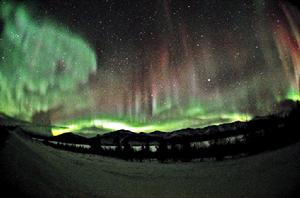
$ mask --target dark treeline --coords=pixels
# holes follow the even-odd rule
[[[300,116],[300,108],[296,108],[285,115],[275,115],[253,119],[253,120],[243,123],[237,123],[238,127],[231,127],[227,129],[226,133],[222,132],[218,133],[212,132],[205,136],[201,136],[197,134],[188,133],[171,138],[167,138],[163,136],[155,138],[144,138],[139,141],[139,136],[129,136],[126,138],[119,138],[114,143],[114,148],[102,144],[102,140],[99,134],[89,142],[89,148],[72,144],[55,143],[45,140],[45,144],[57,148],[75,152],[93,154],[114,157],[132,161],[133,160],[140,161],[156,159],[161,162],[174,161],[183,161],[188,162],[196,159],[201,160],[222,160],[225,158],[239,157],[237,156],[256,154],[263,151],[276,149],[300,141],[297,128]],[[134,149],[134,142],[139,142],[140,150]],[[149,148],[155,146],[155,152]]]
[[[91,153],[90,149],[80,145],[72,144],[67,144],[60,142],[54,143],[49,141],[45,139],[44,141],[43,139],[43,142],[44,144],[52,147],[57,149],[61,149],[64,150],[78,153],[82,153],[86,154]]]

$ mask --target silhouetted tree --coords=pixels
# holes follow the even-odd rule
[[[161,162],[165,162],[167,158],[167,154],[168,150],[167,145],[165,140],[161,140],[160,139],[159,144],[156,154],[157,152],[157,159]]]
[[[190,142],[186,141],[182,144],[181,155],[181,160],[187,162],[192,160],[192,150]]]
[[[100,135],[98,133],[97,136],[93,139],[92,140],[90,144],[91,148],[90,149],[92,153],[97,154],[101,154],[103,150],[102,148],[101,139]]]
[[[132,155],[134,155],[134,151],[132,147],[131,146],[128,141],[124,141],[126,142],[123,142],[124,150],[123,148],[122,157],[126,160],[130,160],[132,161],[134,156]]]

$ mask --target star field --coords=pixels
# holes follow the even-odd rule
[[[2,2],[3,31],[1,35],[1,71],[1,111],[25,119],[30,119],[33,115],[42,111],[48,113],[53,124],[71,126],[63,130],[79,130],[80,128],[93,126],[110,130],[123,128],[138,132],[160,130],[168,131],[186,127],[199,127],[238,120],[245,120],[255,116],[273,113],[279,101],[286,99],[299,99],[300,54],[299,13],[298,8],[286,2],[266,0],[262,1],[193,1],[166,0],[156,1],[115,1],[111,0],[101,1],[41,1],[37,1],[18,3]],[[10,85],[9,78],[17,82],[17,86]],[[22,41],[32,35],[32,39],[28,41],[28,45]],[[18,22],[25,25],[20,30]],[[7,16],[13,16],[15,20],[10,20]]]

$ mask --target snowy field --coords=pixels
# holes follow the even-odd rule
[[[137,197],[222,197],[265,197],[300,197],[300,151],[300,143],[295,144],[279,150],[267,152],[254,156],[220,162],[201,162],[161,164],[157,162],[129,162],[117,159],[91,155],[73,153],[48,147],[38,142],[29,140],[15,134],[11,134],[5,146],[0,152],[0,186],[13,194],[24,193],[29,197]]]

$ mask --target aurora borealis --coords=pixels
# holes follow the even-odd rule
[[[276,109],[276,103],[286,99],[299,100],[300,54],[300,10],[286,1],[263,0],[249,1],[234,0],[230,3],[223,1],[190,1],[168,0],[146,1],[57,1],[35,1],[31,2],[15,3],[8,1],[1,2],[1,19],[3,23],[0,44],[0,112],[26,120],[31,120],[32,116],[40,112],[48,114],[52,124],[58,126],[53,129],[53,134],[75,131],[85,132],[84,129],[95,127],[107,131],[126,129],[136,132],[167,131],[190,127],[200,127],[239,120],[244,121],[258,115],[272,114]]]
[[[15,7],[11,4],[7,4],[3,3],[1,9],[1,15],[4,21],[4,30],[1,35],[1,70],[0,75],[1,99],[0,110],[10,115],[18,116],[24,119],[29,119],[35,112],[46,111],[61,104],[66,105],[71,102],[78,96],[76,89],[78,84],[87,82],[89,72],[96,71],[96,57],[94,53],[84,41],[60,27],[49,21],[44,21],[39,24],[34,22],[30,17],[24,7]]]

